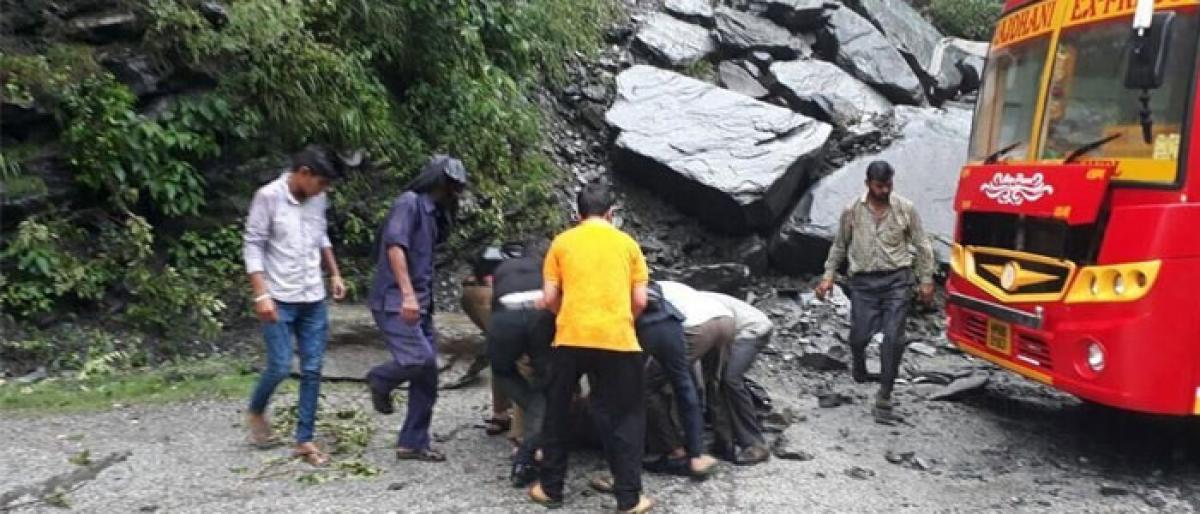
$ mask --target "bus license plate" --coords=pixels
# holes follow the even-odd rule
[[[1011,355],[1011,329],[1010,324],[990,319],[988,320],[987,343],[987,347],[997,352],[1007,355]]]

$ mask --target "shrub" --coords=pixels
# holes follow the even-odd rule
[[[994,29],[1002,8],[1002,0],[931,0],[925,11],[934,25],[946,35],[981,41],[990,41]]]

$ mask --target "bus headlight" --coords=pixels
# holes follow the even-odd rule
[[[1065,303],[1126,302],[1138,300],[1146,296],[1154,285],[1161,266],[1161,261],[1147,261],[1135,263],[1084,267],[1078,270],[1065,298]]]

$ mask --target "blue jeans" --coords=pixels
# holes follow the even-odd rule
[[[262,327],[267,353],[267,361],[250,401],[249,412],[256,414],[263,414],[273,393],[279,384],[290,375],[293,355],[293,336],[300,356],[300,382],[298,406],[298,421],[295,436],[297,443],[312,442],[319,397],[321,372],[328,331],[327,309],[324,301],[310,303],[292,303],[276,302],[278,321],[274,323],[264,323]]]
[[[650,437],[654,438],[664,430],[673,430],[674,424],[664,424],[663,414],[668,416],[669,408],[660,402],[661,396],[657,393],[666,383],[670,384],[676,400],[686,439],[685,447],[689,457],[696,458],[703,454],[704,421],[698,389],[694,379],[685,341],[685,334],[682,326],[676,319],[667,319],[637,325],[637,336],[644,351],[654,358],[655,364],[648,365],[646,378],[648,401],[648,412]],[[666,445],[676,438],[666,438],[658,446]]]

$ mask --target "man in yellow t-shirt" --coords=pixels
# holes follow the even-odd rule
[[[638,243],[611,224],[614,200],[608,186],[590,183],[578,194],[579,224],[555,238],[544,262],[544,306],[557,312],[556,334],[550,356],[541,480],[528,491],[531,499],[552,508],[561,505],[568,457],[569,405],[580,378],[587,373],[593,404],[607,431],[606,456],[614,478],[613,492],[623,512],[647,512],[653,503],[641,494],[641,470],[645,439],[645,409],[643,361],[633,322],[647,304],[648,269]]]

